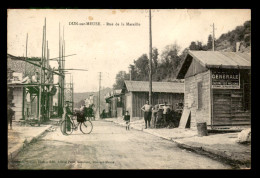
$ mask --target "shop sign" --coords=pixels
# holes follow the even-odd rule
[[[212,76],[212,88],[217,89],[240,89],[240,74],[238,70],[229,70],[225,71],[221,70],[213,70],[212,73],[211,78]]]

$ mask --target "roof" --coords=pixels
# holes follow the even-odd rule
[[[203,67],[210,68],[215,68],[236,69],[251,69],[251,54],[249,53],[233,52],[213,51],[193,51],[189,50],[181,67],[179,71],[178,72],[177,78],[180,78],[180,75],[187,72],[189,66],[191,62],[191,58],[192,58],[198,61]]]
[[[184,82],[152,82],[152,92],[156,92],[173,93],[184,93]],[[147,81],[125,81],[125,85],[128,91],[135,92],[148,92],[149,90],[149,82]]]
[[[106,99],[110,99],[111,98],[120,96],[122,92],[121,91],[123,90],[120,89],[118,90],[113,90],[107,93],[104,97]]]
[[[18,72],[23,73],[24,76],[26,74],[30,76],[34,75],[35,71],[39,71],[40,69],[40,67],[34,65],[26,62],[26,61],[23,60],[26,58],[22,57],[18,57],[8,54],[7,55],[7,67],[14,72]],[[38,64],[38,62],[34,62],[32,63]]]

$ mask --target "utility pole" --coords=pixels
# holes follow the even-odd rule
[[[58,84],[59,82],[58,91],[58,116],[61,117],[61,87],[60,89],[61,83],[61,77],[59,74],[58,79]],[[60,70],[61,65],[61,61],[60,56],[61,58],[60,51],[60,22],[59,24],[59,51],[58,66],[58,71],[60,75],[61,73],[61,68]]]
[[[25,94],[26,96],[25,91],[26,93],[24,86],[23,88],[23,97],[22,110],[22,118],[25,119],[24,111],[25,99]],[[26,55],[25,60],[27,60],[27,50],[28,38],[28,34],[27,32],[26,41]],[[25,66],[27,64],[26,62]]]
[[[73,97],[74,91],[73,86],[74,88],[73,79],[73,74],[71,77],[71,83],[72,87],[71,85],[72,91],[71,95],[72,99],[72,112],[74,109],[74,98]]]
[[[43,33],[42,48],[42,55],[40,69],[40,79],[39,94],[38,109],[39,109],[38,116],[38,125],[40,125],[41,120],[41,116],[42,100],[42,95],[41,97],[42,93],[42,68],[44,60],[44,55],[45,51],[43,50],[45,50],[44,45],[45,47],[45,33],[46,27],[45,29],[46,21],[46,17],[45,20],[45,25],[43,27]]]
[[[150,58],[149,63],[150,72],[149,75],[149,104],[152,105],[152,32],[151,25],[152,27],[151,22],[151,8],[149,11],[149,60]]]
[[[128,67],[130,76],[130,82],[132,79],[132,70],[131,66]]]
[[[99,95],[98,100],[99,112],[99,116],[97,117],[100,117],[100,97],[101,83],[101,72],[99,72]]]
[[[213,24],[213,32],[212,30],[213,34],[213,36],[212,39],[213,37],[212,42],[212,51],[215,51],[215,31],[214,22]]]

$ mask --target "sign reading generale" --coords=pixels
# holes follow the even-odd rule
[[[212,82],[212,88],[223,89],[240,89],[240,74],[238,70],[225,70],[215,69],[213,70],[212,71],[212,76],[211,74]]]

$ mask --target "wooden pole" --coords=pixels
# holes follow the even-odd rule
[[[45,74],[46,70],[45,72],[46,64],[46,53],[47,49],[46,44],[47,46],[46,41],[46,18],[45,16],[44,32],[44,50],[43,65],[42,63],[43,69],[43,78],[42,83],[45,84]],[[46,114],[45,116],[46,112],[47,99],[46,95],[43,95],[42,98],[42,103],[41,103],[43,106],[42,105],[43,113],[44,114],[42,119],[45,120]],[[45,90],[46,86],[41,86],[42,88],[42,92],[45,93]]]
[[[215,51],[214,40],[215,42],[215,31],[214,22],[213,25],[213,33],[212,46],[212,50]]]
[[[151,8],[149,11],[149,60],[150,58],[149,63],[150,72],[149,75],[149,104],[152,105],[152,36],[151,21]]]
[[[26,95],[25,92],[25,88],[23,87],[22,91],[23,89],[23,96],[22,109],[22,119],[24,120],[25,119],[24,112],[24,108]],[[25,60],[27,60],[27,52],[28,38],[28,34],[27,32],[26,39],[26,56]]]
[[[61,117],[61,76],[59,76],[59,80],[58,84],[59,82],[58,93],[58,116]],[[59,62],[59,68],[58,66],[59,70],[60,75],[61,74],[61,70],[60,69],[61,65],[61,61],[60,56],[61,58],[60,49],[60,22],[59,25],[59,59],[58,64]]]
[[[61,95],[62,101],[61,99],[62,109],[64,106],[64,97],[65,99],[64,94],[64,78],[66,77],[62,77],[62,83],[61,81],[62,84],[61,91]],[[61,56],[62,60],[62,66],[61,64],[62,70],[62,74],[64,74],[64,67],[63,69],[64,65],[64,60],[63,56],[64,50],[64,45],[62,41],[62,53],[61,54],[62,58]]]
[[[44,53],[44,31],[45,29],[43,25],[43,32],[42,47],[42,56],[40,66],[40,80],[39,93],[38,108],[39,112],[38,110],[38,125],[40,125],[41,119],[41,101],[42,97],[41,99],[42,91],[42,68]]]
[[[62,56],[64,57],[62,57],[63,59],[62,63],[63,61],[63,68],[62,66],[63,72],[62,70],[63,74],[64,74],[65,63],[65,56],[64,58],[65,54],[65,47],[64,32],[64,25],[63,28],[63,52]],[[62,87],[63,93],[63,107],[65,103],[65,75],[64,75],[63,80],[63,89]]]
[[[100,97],[101,83],[101,72],[99,72],[99,96],[98,100],[99,112],[99,116],[97,117],[100,117]]]
[[[73,74],[72,77],[72,112],[74,109],[74,95],[73,97],[74,91],[74,87],[73,78]]]

